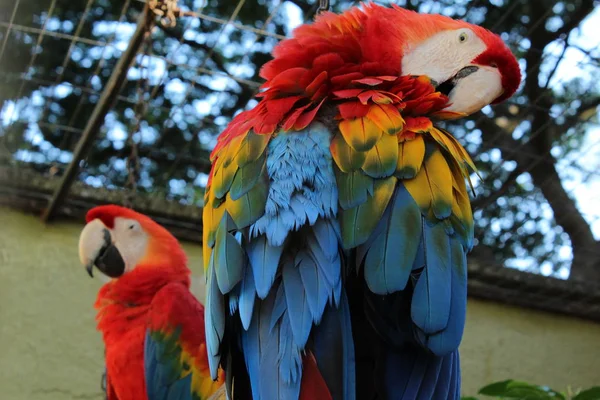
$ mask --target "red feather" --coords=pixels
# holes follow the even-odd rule
[[[488,50],[474,61],[484,65],[497,65],[501,72],[505,92],[494,102],[499,102],[512,95],[520,82],[520,71],[513,56],[498,36],[480,27],[439,15],[421,14],[394,6],[390,8],[370,3],[338,15],[329,12],[321,13],[313,24],[302,25],[294,30],[293,37],[282,41],[273,50],[274,59],[268,62],[261,68],[260,76],[266,80],[260,95],[261,101],[254,109],[238,114],[219,137],[211,156],[213,163],[220,152],[233,138],[244,135],[251,129],[258,134],[274,135],[278,129],[288,130],[306,126],[315,118],[322,102],[347,98],[348,102],[338,102],[339,110],[343,118],[363,116],[366,112],[354,103],[359,99],[365,104],[393,104],[407,116],[439,114],[448,104],[447,97],[435,92],[427,78],[401,77],[401,62],[404,50],[444,30],[469,27],[488,45]],[[347,91],[361,85],[369,86],[373,93],[361,91],[362,95]],[[294,98],[283,102],[281,98]],[[278,102],[274,107],[271,102]]]
[[[332,398],[326,383],[319,370],[315,359],[312,353],[309,350],[303,358],[303,370],[300,393],[299,400],[331,400]]]

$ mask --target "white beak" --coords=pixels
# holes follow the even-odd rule
[[[463,77],[456,77],[453,81],[454,86],[449,93],[449,97],[451,104],[446,110],[448,111],[464,113],[468,115],[478,111],[492,102],[502,94],[503,90],[499,69],[491,67],[477,65],[477,70]]]

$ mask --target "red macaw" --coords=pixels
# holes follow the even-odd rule
[[[312,24],[298,27],[291,38],[280,42],[273,51],[274,59],[262,67],[261,75],[266,81],[257,106],[236,116],[220,136],[211,157],[212,165],[203,207],[203,241],[207,288],[206,337],[211,374],[216,379],[220,363],[226,369],[227,389],[241,399],[460,399],[460,373],[458,347],[462,337],[466,310],[466,254],[473,244],[473,219],[466,184],[474,165],[464,148],[449,132],[434,125],[435,120],[458,118],[509,98],[519,86],[521,77],[518,62],[500,37],[480,27],[439,15],[423,15],[394,6],[390,8],[367,4],[338,15],[326,11]]]
[[[86,215],[87,224],[80,235],[79,246],[80,259],[92,277],[93,266],[112,279],[100,289],[96,302],[98,329],[102,334],[105,346],[107,377],[107,394],[109,400],[175,400],[208,399],[224,382],[222,370],[218,374],[218,379],[214,382],[209,373],[204,332],[204,308],[190,292],[190,274],[185,253],[176,239],[164,228],[148,217],[130,209],[113,205],[92,208]]]

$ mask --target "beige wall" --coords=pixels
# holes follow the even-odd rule
[[[101,283],[99,279],[90,279],[79,264],[77,256],[77,240],[81,225],[60,222],[45,227],[37,217],[0,207],[0,398],[13,400],[60,399],[101,399],[100,376],[103,368],[101,339],[96,331],[92,305]],[[570,384],[576,387],[600,384],[600,325],[563,317],[485,302],[470,300],[466,332],[462,347],[463,385],[464,393],[473,395],[477,388],[492,381],[510,378],[532,381],[562,389]],[[201,254],[199,245],[185,244],[193,271],[199,274]],[[195,283],[196,291],[200,290],[198,278]]]

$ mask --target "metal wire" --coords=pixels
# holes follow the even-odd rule
[[[4,54],[7,43],[14,25],[14,20],[17,14],[17,11],[20,4],[20,0],[16,0],[11,14],[10,21],[7,25],[7,30],[5,34],[5,36],[2,42],[2,46],[0,48],[0,61],[1,61]]]

